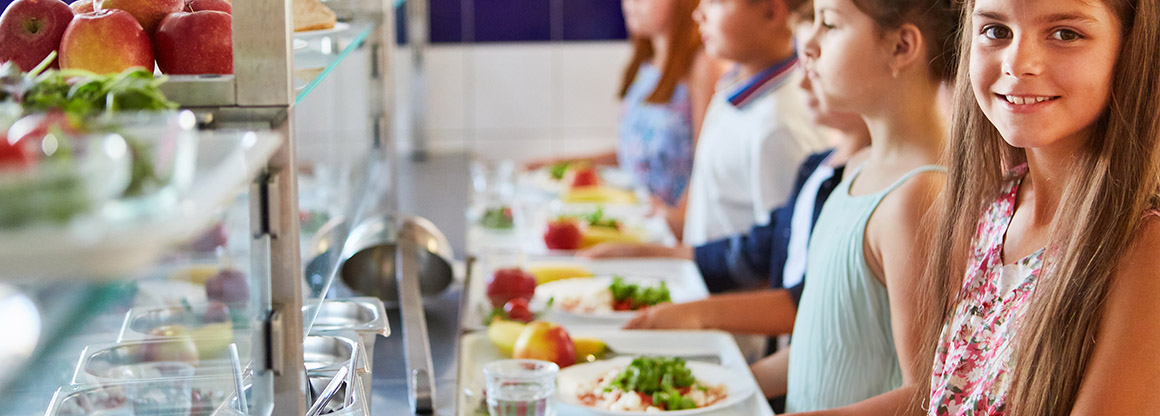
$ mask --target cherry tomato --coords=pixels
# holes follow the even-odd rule
[[[11,168],[23,168],[31,165],[32,161],[31,157],[19,146],[9,142],[6,134],[0,131],[0,169]]]
[[[509,300],[504,306],[504,311],[509,319],[524,322],[530,322],[536,318],[530,310],[528,301],[526,298],[518,297]]]

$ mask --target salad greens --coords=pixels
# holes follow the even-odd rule
[[[75,69],[57,70],[45,69],[55,56],[51,54],[47,59],[27,74],[23,74],[10,62],[0,66],[0,100],[7,99],[19,103],[27,113],[57,110],[71,114],[90,115],[103,111],[109,113],[116,111],[159,111],[176,109],[178,104],[168,100],[160,90],[160,85],[166,81],[166,76],[154,77],[153,73],[143,68],[130,68],[118,74],[101,75],[88,71]]]
[[[561,162],[551,166],[549,169],[550,174],[552,179],[557,180],[561,180],[564,178],[571,163],[566,161],[565,162]]]
[[[487,209],[479,220],[479,224],[484,227],[494,229],[510,229],[514,227],[514,223],[511,210],[508,206],[502,206],[500,207]]]
[[[659,286],[653,287],[644,287],[636,284],[626,283],[622,277],[618,276],[613,276],[613,281],[609,288],[613,295],[614,300],[613,304],[614,310],[637,310],[643,307],[650,306],[665,302],[671,302],[671,297],[670,292],[664,281],[660,282]]]
[[[696,408],[696,405],[692,399],[684,396],[681,392],[693,387],[696,381],[690,369],[686,367],[684,359],[677,357],[637,357],[613,379],[605,391],[611,391],[613,387],[626,392],[638,392],[651,396],[654,405],[661,406],[666,410],[680,410]]]

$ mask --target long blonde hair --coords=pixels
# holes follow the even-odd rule
[[[1114,68],[1108,107],[1095,124],[1092,136],[1072,162],[1070,181],[1065,186],[1052,228],[1043,270],[1025,314],[1017,324],[1011,388],[1006,399],[1007,415],[1057,415],[1070,413],[1087,367],[1101,320],[1108,289],[1120,259],[1147,209],[1158,207],[1160,190],[1160,0],[1103,0],[1122,25],[1122,42]],[[981,110],[971,88],[968,57],[971,49],[973,0],[968,0],[962,10],[963,28],[959,43],[960,51],[951,142],[948,148],[948,180],[941,204],[943,222],[939,225],[925,279],[927,308],[925,342],[921,356],[932,364],[943,324],[957,300],[978,220],[1009,178],[1006,173],[1027,160],[1024,151],[1007,144]],[[926,383],[921,384],[919,401],[929,401],[930,372],[925,372]]]
[[[695,59],[702,46],[702,41],[698,26],[693,18],[693,12],[699,4],[699,0],[674,0],[670,20],[672,29],[667,38],[665,60],[661,65],[661,77],[651,94],[646,98],[646,102],[657,104],[667,103],[671,98],[678,84],[690,74]],[[633,53],[622,79],[619,95],[622,99],[627,94],[642,64],[652,59],[655,55],[653,44],[648,37],[633,36],[631,40],[633,47]]]

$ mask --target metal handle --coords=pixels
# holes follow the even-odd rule
[[[408,376],[409,399],[413,414],[429,414],[433,412],[435,389],[430,345],[419,283],[419,267],[417,263],[416,255],[421,249],[412,241],[406,238],[401,238],[397,241],[396,260],[396,280],[403,322],[402,326],[405,350],[405,359]]]

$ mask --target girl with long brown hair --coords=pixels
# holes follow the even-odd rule
[[[692,15],[700,0],[622,0],[622,7],[632,47],[632,55],[625,69],[619,90],[621,105],[619,120],[619,138],[616,150],[580,157],[573,156],[532,162],[526,167],[534,168],[553,163],[582,161],[603,165],[616,165],[632,173],[637,183],[645,187],[658,203],[671,207],[680,204],[691,173],[695,141],[717,80],[723,71],[721,64],[710,58],[703,52],[701,35]]]
[[[960,46],[964,59],[959,68],[943,221],[935,238],[924,298],[931,302],[925,358],[934,361],[927,389],[918,398],[928,415],[1160,415],[1160,241],[1160,218],[1157,210],[1160,187],[1160,0],[976,0],[966,2]]]

